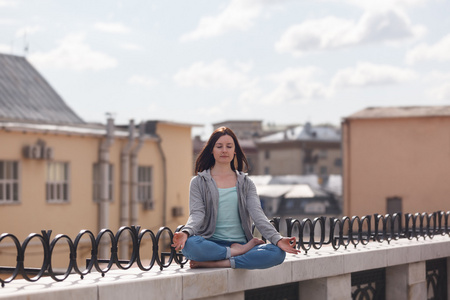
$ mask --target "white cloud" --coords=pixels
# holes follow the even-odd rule
[[[69,69],[78,71],[89,70],[99,71],[99,70],[115,68],[117,65],[116,59],[104,53],[92,50],[90,46],[86,43],[84,34],[71,34],[59,41],[58,47],[48,52],[38,52],[31,54],[28,58],[35,64],[43,68]]]
[[[406,14],[399,10],[388,10],[388,11],[372,13],[365,13],[359,21],[356,28],[360,31],[361,43],[366,43],[390,41],[398,41],[420,37],[424,34],[426,30],[424,26],[420,25],[414,25]]]
[[[365,10],[382,10],[396,8],[412,7],[422,5],[432,1],[428,0],[363,0],[365,1],[357,0],[346,0],[347,3],[363,8]],[[336,2],[342,2],[342,0],[336,0]]]
[[[21,28],[17,30],[15,36],[18,37],[22,37],[26,34],[27,35],[31,35],[41,30],[42,30],[41,26],[37,25],[35,26],[29,26]]]
[[[388,65],[378,65],[366,62],[357,63],[357,66],[353,68],[348,68],[338,71],[332,80],[332,87],[359,87],[379,85],[385,85],[401,83],[415,79],[417,75],[415,72],[409,69],[401,68]]]
[[[439,41],[433,45],[429,45],[424,43],[419,45],[415,47],[411,50],[407,52],[406,57],[406,62],[409,64],[413,64],[422,61],[437,61],[441,62],[446,61],[450,61],[450,33],[444,37]]]
[[[320,73],[319,69],[312,67],[303,67],[299,68],[289,68],[279,73],[270,75],[268,79],[276,84],[275,90],[266,95],[262,96],[261,101],[262,103],[270,105],[285,103],[307,103],[309,100],[326,98],[331,95],[331,90],[325,85],[315,80],[314,77]],[[257,90],[252,92],[257,96]]]
[[[424,27],[419,25],[412,25],[407,15],[398,10],[389,10],[387,11],[370,11],[363,14],[360,19],[356,22],[352,20],[342,19],[332,16],[320,19],[306,21],[300,24],[288,28],[275,45],[276,51],[283,53],[290,53],[296,56],[312,51],[336,49],[350,46],[383,42],[393,42],[418,37],[425,32]]]
[[[174,79],[177,84],[181,86],[190,87],[213,88],[231,88],[229,89],[241,88],[250,83],[246,73],[252,68],[248,65],[240,63],[236,63],[233,65],[228,64],[225,60],[217,60],[209,64],[201,61],[193,63],[189,68],[179,70],[174,76]]]
[[[179,39],[182,41],[189,41],[218,36],[234,30],[243,31],[247,30],[253,26],[255,20],[261,16],[265,6],[279,5],[284,1],[250,0],[231,0],[227,6],[216,16],[208,16],[201,18],[196,29],[184,35]]]
[[[132,85],[138,85],[147,87],[151,87],[150,88],[155,86],[159,83],[158,82],[156,79],[144,76],[137,75],[133,75],[135,76],[130,77],[127,82]]]
[[[104,32],[113,33],[125,34],[130,32],[130,29],[121,23],[110,23],[98,22],[94,24],[94,28],[97,30]]]

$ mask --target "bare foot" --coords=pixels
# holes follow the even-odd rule
[[[251,240],[246,244],[242,245],[238,243],[235,243],[230,246],[231,251],[231,255],[232,257],[237,256],[244,254],[250,250],[254,247],[261,244],[264,244],[264,241],[260,239],[256,238],[254,238]]]
[[[201,262],[197,262],[197,261],[190,260],[189,262],[190,266],[191,269],[196,268],[201,268]]]
[[[228,260],[212,261],[208,261],[202,262],[194,261],[190,260],[190,268],[194,269],[197,268],[222,268],[231,267],[230,261],[227,259]]]

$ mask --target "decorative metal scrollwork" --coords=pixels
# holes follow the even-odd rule
[[[15,267],[0,267],[5,272],[12,275],[5,279],[0,279],[1,287],[12,281],[20,275],[26,280],[32,282],[39,280],[43,276],[49,276],[56,281],[63,281],[71,274],[79,274],[82,280],[94,267],[103,277],[114,265],[120,269],[128,269],[136,263],[141,271],[150,271],[156,262],[161,270],[168,267],[174,262],[182,267],[187,263],[187,259],[180,253],[170,246],[174,234],[169,227],[161,227],[155,235],[150,229],[141,229],[140,225],[139,226],[122,227],[114,234],[110,229],[102,229],[96,237],[91,231],[85,230],[80,231],[74,240],[63,234],[59,234],[51,241],[51,230],[47,231],[42,230],[40,234],[32,233],[21,244],[17,237],[10,233],[4,233],[0,235],[0,244],[6,240],[12,240],[11,246],[17,252]],[[350,218],[346,216],[339,218],[318,217],[312,220],[307,218],[300,221],[292,218],[286,218],[286,228],[287,236],[293,236],[294,231],[298,233],[296,249],[302,249],[305,254],[313,248],[317,250],[326,245],[330,245],[336,250],[342,246],[346,248],[350,245],[356,247],[360,244],[365,245],[371,241],[381,243],[385,241],[390,242],[401,238],[412,239],[427,238],[431,239],[436,235],[450,235],[450,229],[449,225],[450,211],[445,212],[440,211],[429,214],[425,213],[382,215],[377,214]],[[30,243],[36,241],[42,246],[43,256],[42,267],[35,269],[25,268],[24,263],[26,250]],[[58,243],[66,243],[69,250],[67,270],[54,272],[52,262],[55,248]],[[78,251],[81,240],[87,237],[89,241],[91,252],[86,264],[86,268],[82,271],[77,263]],[[119,260],[118,253],[120,237],[128,234],[132,238],[128,248],[130,258],[125,260]],[[151,257],[149,265],[145,266],[142,257],[142,251],[143,241],[148,239],[152,242]],[[111,247],[108,259],[100,259],[99,250],[103,239],[109,239]],[[276,229],[280,231],[280,217],[269,220]],[[170,247],[170,251],[160,253],[160,241],[164,239],[166,247]],[[184,227],[180,224],[174,232],[178,232]],[[102,270],[101,264],[107,264]],[[31,278],[30,273],[37,274]]]

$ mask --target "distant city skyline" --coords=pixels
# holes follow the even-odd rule
[[[88,1],[64,2],[52,0],[44,1],[0,0],[0,52],[26,57],[78,115],[88,122],[105,122],[107,113],[111,113],[120,125],[132,118],[136,121],[155,119],[204,125],[230,120],[254,119],[276,124],[313,123],[329,123],[339,126],[341,119],[369,106],[401,106],[446,105],[450,104],[450,21],[448,17],[450,2],[442,0],[374,0],[274,1],[260,0],[143,2],[139,1]]]

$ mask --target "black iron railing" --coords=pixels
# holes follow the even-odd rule
[[[136,263],[139,268],[144,271],[150,271],[156,262],[161,270],[170,266],[174,261],[182,267],[188,262],[180,252],[176,252],[170,245],[174,233],[167,227],[161,227],[156,234],[147,229],[141,229],[140,225],[131,227],[122,227],[114,234],[110,229],[102,229],[96,237],[91,231],[82,230],[73,241],[68,235],[60,234],[51,239],[51,231],[41,231],[41,234],[31,233],[21,244],[17,237],[9,233],[3,233],[0,237],[0,247],[4,241],[11,240],[16,252],[16,259],[15,266],[0,267],[0,272],[11,274],[7,279],[0,279],[2,287],[19,276],[31,282],[37,281],[43,276],[49,276],[56,281],[63,281],[71,274],[78,274],[82,278],[94,269],[103,276],[114,266],[120,269],[127,269]],[[377,214],[360,217],[353,217],[333,218],[319,217],[312,220],[308,218],[301,220],[289,218],[285,219],[287,236],[297,236],[297,242],[296,247],[306,253],[313,248],[319,249],[326,245],[330,245],[336,250],[342,247],[365,245],[370,242],[388,242],[402,238],[410,239],[432,238],[436,235],[450,235],[450,229],[449,225],[450,211],[445,212],[440,211],[429,214],[427,213],[382,215]],[[41,268],[28,268],[24,266],[25,254],[31,242],[37,242],[42,246],[43,258]],[[64,271],[54,269],[52,264],[55,247],[66,241],[69,250],[67,267]],[[81,239],[89,239],[90,257],[86,259],[86,266],[82,271],[77,263]],[[127,234],[129,255],[128,259],[119,259],[118,252],[120,239]],[[152,244],[150,259],[148,264],[143,262],[142,255],[142,249],[144,242],[150,240]],[[105,238],[110,240],[109,259],[100,258],[99,250]],[[279,232],[281,219],[277,217],[270,221]],[[180,224],[174,232],[180,231],[184,227]],[[166,247],[159,247],[162,243]],[[2,259],[2,252],[0,252],[0,259]]]
[[[426,275],[427,285],[428,297],[427,299],[431,300],[446,299],[448,290],[447,283],[447,265],[446,258],[436,259],[430,260],[426,262]]]
[[[378,300],[382,300],[386,298],[386,277],[385,268],[377,269],[368,270],[357,272],[351,274],[351,280],[352,292],[351,294],[352,300],[360,300],[367,299]]]

